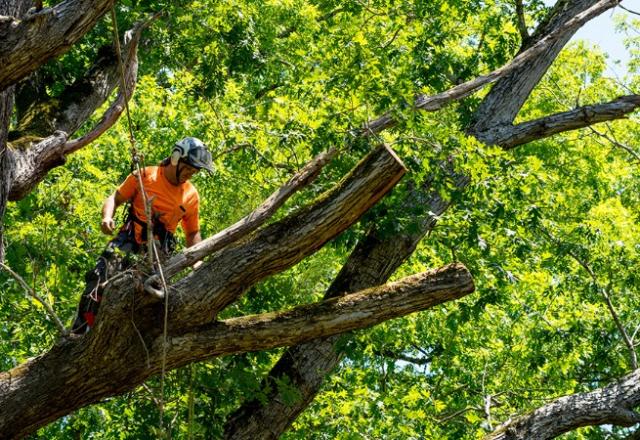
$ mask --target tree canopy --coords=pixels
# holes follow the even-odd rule
[[[108,1],[70,0],[38,6],[0,0],[0,89],[0,129],[4,258],[0,283],[0,439],[36,434],[45,438],[425,438],[442,439],[512,438],[624,439],[640,435],[637,345],[640,274],[640,189],[638,137],[638,12],[616,0],[503,1],[451,0],[360,0]],[[147,165],[161,162],[177,139],[196,135],[211,147],[217,173],[193,179],[201,198],[201,229],[205,238],[222,232],[287,187],[292,192],[264,216],[268,223],[217,246],[172,260],[167,377],[159,379],[163,304],[143,293],[144,269],[112,282],[95,331],[79,339],[62,334],[44,301],[68,327],[87,272],[106,243],[99,221],[101,203],[131,171],[129,132],[123,105],[128,100],[136,143]],[[607,72],[607,53],[585,42],[567,42],[586,21],[614,10],[631,55],[627,76],[618,79]],[[113,45],[112,5],[117,16],[130,95],[122,92]],[[53,409],[38,419],[38,402]],[[196,270],[188,266],[203,256],[205,263]],[[44,383],[51,385],[50,393],[34,391]],[[72,385],[56,402],[55,393]]]

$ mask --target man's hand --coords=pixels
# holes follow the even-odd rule
[[[113,219],[107,217],[102,219],[101,228],[102,232],[107,235],[112,235],[115,228],[115,223]]]

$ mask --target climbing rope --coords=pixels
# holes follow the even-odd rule
[[[160,277],[164,294],[163,342],[162,346],[161,369],[160,391],[159,402],[159,424],[160,432],[164,433],[164,391],[166,371],[166,359],[168,316],[169,293],[163,272],[161,261],[153,235],[151,208],[151,203],[147,196],[142,178],[142,173],[140,165],[140,155],[136,146],[136,142],[133,130],[133,126],[128,103],[128,93],[125,75],[124,62],[123,64],[115,7],[111,7],[111,18],[113,26],[114,45],[118,62],[121,86],[122,91],[124,95],[124,104],[127,117],[129,134],[130,150],[142,197],[147,219],[147,251],[149,258],[149,264],[152,270],[156,269]]]

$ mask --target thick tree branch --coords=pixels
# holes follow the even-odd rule
[[[566,432],[582,427],[608,424],[622,426],[632,426],[640,422],[640,414],[633,411],[640,403],[640,370],[635,370],[630,374],[603,388],[588,392],[562,397],[526,415],[507,421],[484,439],[487,440],[516,440],[533,439],[544,440],[554,438]]]
[[[336,337],[315,340],[289,348],[273,368],[266,379],[270,392],[265,404],[256,399],[247,401],[229,417],[225,426],[225,439],[277,439],[309,404],[319,390],[325,378],[336,366],[341,358],[341,354],[335,350]],[[374,227],[362,238],[325,294],[325,298],[331,298],[384,284],[402,263],[412,254],[420,240],[435,226],[437,217],[447,209],[449,203],[430,187],[432,182],[426,182],[424,187],[412,189],[401,203],[403,207],[424,206],[424,213],[420,216],[414,216],[414,222],[394,234],[382,233]],[[301,399],[287,404],[285,399],[279,398],[278,387],[273,384],[281,377],[286,377],[299,393]],[[468,177],[454,174],[452,184],[463,189],[468,183]]]
[[[594,17],[619,4],[618,0],[606,2],[595,0],[558,0],[551,11],[529,39],[524,41],[520,52],[515,59],[520,57],[535,49],[535,55],[527,62],[517,66],[501,78],[492,88],[490,92],[483,100],[476,113],[475,122],[469,127],[468,132],[484,142],[482,134],[497,125],[507,125],[512,123],[524,103],[547,70],[562,49],[580,27],[587,21]],[[539,46],[545,41],[544,47]],[[554,38],[548,39],[555,34]]]
[[[640,95],[631,95],[621,97],[607,103],[584,106],[568,111],[547,116],[515,125],[498,125],[483,133],[483,141],[492,145],[498,145],[506,149],[511,149],[535,140],[546,138],[558,133],[587,127],[593,124],[622,118],[634,111],[640,106]]]
[[[24,78],[49,60],[64,53],[95,25],[98,20],[113,6],[115,0],[66,0],[51,8],[46,8],[39,11],[28,12],[25,16],[0,16],[0,91]]]
[[[0,92],[0,176],[3,176],[0,180],[0,261],[4,261],[4,215],[6,210],[13,173],[7,145],[9,127],[13,110],[14,96],[15,86],[9,86]],[[31,5],[29,1],[0,1],[0,17],[10,15],[20,16],[24,14]]]
[[[125,33],[122,55],[122,60],[125,70],[125,87],[127,94],[119,87],[117,97],[107,110],[99,122],[91,131],[79,138],[68,142],[65,146],[65,154],[70,154],[84,147],[96,139],[108,129],[115,124],[124,110],[126,102],[130,100],[134,92],[136,86],[138,63],[137,52],[139,41],[142,33],[160,14],[155,14],[145,21],[137,23],[133,28]],[[105,94],[94,93],[95,96],[90,106],[85,104],[86,109],[83,116],[76,112],[74,127],[78,128],[104,101],[116,85],[120,85],[118,63],[115,61],[108,66],[108,88],[109,93]],[[69,129],[69,133],[76,132],[72,125]],[[105,69],[105,76],[107,73],[107,69]]]
[[[474,287],[471,275],[462,264],[453,264],[439,269],[407,277],[399,281],[319,303],[297,307],[293,310],[231,319],[196,328],[182,335],[175,335],[170,338],[167,355],[168,365],[176,367],[197,359],[203,359],[224,354],[262,350],[295,344],[318,338],[330,336],[361,328],[369,327],[383,321],[433,307],[438,304],[460,298],[472,292]],[[162,341],[158,338],[150,350],[157,355],[161,352]]]
[[[299,307],[289,311],[230,319],[197,328],[191,333],[170,335],[167,356],[167,368],[174,368],[198,360],[226,354],[273,348],[337,334],[342,332],[370,326],[388,319],[427,309],[439,304],[465,296],[474,290],[472,277],[463,265],[453,264],[443,268],[408,277],[400,281],[336,299]],[[43,424],[77,408],[123,391],[139,384],[159,371],[163,342],[159,335],[150,348],[151,358],[150,369],[139,353],[132,353],[130,341],[117,338],[122,343],[109,345],[102,338],[105,332],[97,332],[82,340],[64,341],[43,356],[0,375],[0,430],[3,438],[17,438],[25,435]],[[127,330],[118,322],[109,322],[111,330],[121,333]],[[27,397],[34,391],[40,396],[35,403]],[[102,362],[108,361],[119,368],[103,368]],[[97,363],[95,356],[99,353],[109,355]],[[126,309],[127,303],[118,302],[118,307]]]
[[[470,294],[474,288],[471,276],[463,265],[455,264],[443,268],[413,276],[389,285],[372,289],[343,298],[300,307],[284,312],[238,318],[210,324],[194,332],[170,336],[167,366],[173,368],[194,361],[228,353],[235,353],[281,346],[373,325],[384,320],[425,309]],[[10,371],[0,374],[0,430],[3,438],[19,438],[48,422],[77,408],[134,387],[159,371],[163,340],[158,336],[151,348],[151,368],[147,367],[139,347],[122,338],[132,331],[128,326],[113,322],[109,324],[110,332],[91,333],[83,339],[63,340],[46,354]],[[128,301],[113,304],[126,310]],[[34,393],[40,397],[34,402],[26,397]],[[117,339],[103,339],[104,335],[115,336],[117,331]],[[129,280],[123,280],[120,288],[125,287]],[[104,368],[104,362],[109,362],[109,368]]]

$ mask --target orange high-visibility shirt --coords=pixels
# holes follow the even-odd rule
[[[178,223],[181,222],[182,227],[186,234],[194,233],[199,231],[199,196],[195,187],[188,181],[177,186],[171,184],[164,175],[165,167],[161,166],[152,166],[142,169],[142,180],[147,198],[151,200],[153,217],[161,221],[169,232],[175,234]],[[130,174],[117,190],[122,197],[128,200],[132,200],[132,206],[136,217],[146,223],[147,219],[137,176]],[[137,243],[145,242],[147,238],[141,236],[142,227],[136,223],[135,236]]]

